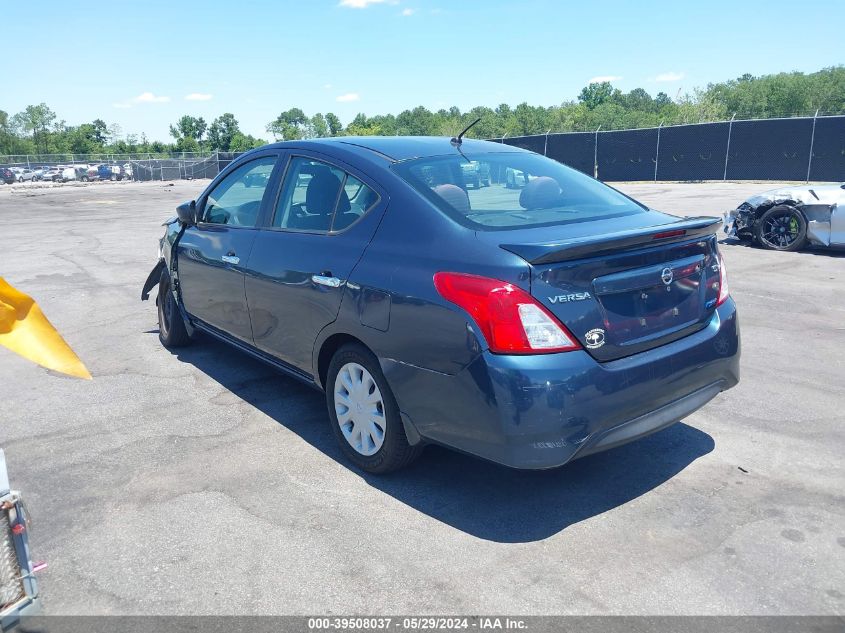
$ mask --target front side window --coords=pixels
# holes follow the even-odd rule
[[[604,184],[548,158],[530,153],[491,153],[427,158],[398,163],[394,168],[402,178],[449,216],[470,228],[484,230],[501,230],[562,224],[643,213],[645,208]]]
[[[362,182],[338,168],[316,160],[302,157],[296,157],[291,160],[273,220],[273,227],[310,232],[336,232],[345,229],[366,213],[378,200],[378,195]]]
[[[254,227],[257,222],[262,200],[276,162],[276,157],[264,157],[244,164],[236,169],[219,182],[207,196],[202,220],[207,223],[246,227]]]

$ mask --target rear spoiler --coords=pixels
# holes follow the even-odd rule
[[[639,229],[560,241],[528,244],[500,244],[502,248],[515,254],[534,265],[552,263],[593,256],[599,256],[614,252],[630,250],[650,246],[686,241],[709,236],[715,234],[722,222],[720,218],[708,217],[685,218],[673,223]]]

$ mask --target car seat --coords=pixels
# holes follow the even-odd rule
[[[326,231],[330,229],[332,216],[337,202],[337,213],[344,213],[350,210],[351,206],[348,196],[345,191],[341,189],[340,179],[329,170],[322,170],[313,175],[306,188],[305,205],[306,215],[291,217],[289,228]],[[338,191],[340,191],[340,199],[338,200]]]

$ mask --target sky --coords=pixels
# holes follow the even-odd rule
[[[43,101],[71,126],[98,118],[120,125],[123,133],[144,134],[151,140],[168,140],[168,126],[184,114],[204,117],[207,122],[226,111],[235,114],[244,132],[271,140],[264,127],[282,111],[299,106],[307,114],[335,112],[346,125],[359,111],[369,115],[395,113],[420,105],[433,109],[521,103],[548,106],[575,99],[585,84],[606,79],[625,92],[640,86],[653,95],[662,90],[672,97],[747,73],[755,75],[794,70],[809,72],[845,62],[845,1],[809,0],[803,3],[747,0],[697,2],[506,0],[211,0],[129,1],[77,10],[67,3],[47,1],[35,12],[27,2],[4,3],[0,32],[5,59],[0,77],[0,108],[11,114]]]

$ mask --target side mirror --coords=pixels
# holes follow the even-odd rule
[[[184,225],[189,227],[195,225],[197,220],[196,215],[196,204],[194,200],[184,203],[178,206],[176,210],[179,221]]]

